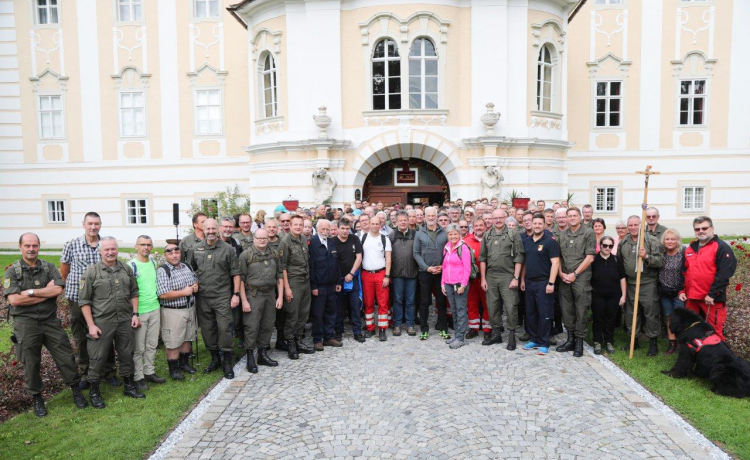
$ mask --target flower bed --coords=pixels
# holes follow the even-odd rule
[[[727,290],[727,319],[725,327],[725,334],[727,343],[734,352],[744,358],[750,360],[750,245],[746,236],[730,243],[733,247],[738,264],[734,277],[730,280],[730,284]]]

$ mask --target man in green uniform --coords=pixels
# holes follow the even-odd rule
[[[594,210],[591,205],[588,204],[583,206],[582,211],[582,221],[581,223],[584,227],[593,229],[593,218]]]
[[[239,223],[240,231],[233,235],[241,245],[244,252],[253,246],[253,235],[251,231],[252,222],[251,215],[244,213],[239,215]]]
[[[225,378],[230,379],[234,378],[233,365],[232,310],[240,305],[240,272],[236,253],[232,246],[221,241],[218,236],[219,226],[215,219],[208,219],[203,222],[205,239],[194,246],[186,262],[194,271],[198,279],[199,289],[197,296],[197,316],[206,348],[210,351],[212,358],[204,373],[212,372],[221,366],[223,354],[223,370]]]
[[[138,391],[133,380],[134,368],[133,354],[134,350],[134,329],[140,327],[138,308],[138,286],[132,270],[128,265],[118,259],[118,246],[114,237],[105,237],[100,240],[101,261],[88,267],[84,273],[79,286],[79,300],[82,312],[88,327],[88,347],[90,360],[89,379],[91,386],[90,396],[92,407],[104,409],[105,405],[101,397],[99,383],[105,369],[106,360],[114,343],[119,362],[119,372],[124,380],[124,395],[136,398],[145,398],[143,394]]]
[[[492,335],[483,341],[481,345],[490,345],[502,343],[501,329],[502,325],[502,305],[506,311],[506,325],[509,331],[507,350],[514,350],[516,346],[515,331],[518,326],[518,291],[520,275],[525,258],[524,249],[519,233],[511,230],[504,224],[508,214],[502,209],[495,209],[492,214],[494,224],[493,231],[486,234],[482,242],[479,257],[480,264],[481,288],[486,291],[490,322],[492,327]]]
[[[590,266],[594,259],[595,254],[596,238],[592,229],[583,225],[580,210],[574,206],[567,210],[568,226],[560,232],[558,241],[562,259],[559,268],[560,288],[560,299],[564,325],[567,330],[567,341],[555,349],[559,352],[574,351],[574,357],[583,357],[583,342],[588,330],[588,312],[591,306],[592,295]]]
[[[57,308],[56,298],[63,293],[64,281],[53,263],[37,258],[40,246],[39,238],[34,233],[24,233],[19,240],[19,247],[22,254],[22,259],[13,263],[5,272],[4,287],[4,295],[10,306],[10,314],[13,319],[13,335],[11,339],[16,345],[17,357],[24,365],[26,390],[33,396],[34,415],[44,417],[47,413],[42,394],[43,384],[40,372],[42,346],[47,347],[55,362],[65,383],[72,388],[74,403],[79,408],[85,408],[87,403],[79,387],[80,378],[72,349],[68,337],[56,316]]]
[[[258,229],[255,234],[254,245],[246,250],[240,257],[239,262],[242,278],[240,293],[242,305],[244,332],[244,345],[247,356],[247,370],[252,373],[257,373],[258,369],[254,357],[254,351],[257,345],[258,351],[258,357],[257,364],[277,367],[278,363],[269,357],[270,342],[275,320],[275,311],[281,309],[283,304],[283,275],[276,251],[268,247],[268,235],[265,229]]]
[[[180,240],[179,246],[181,252],[182,260],[186,261],[193,247],[204,240],[205,236],[203,226],[207,218],[206,214],[202,212],[197,212],[192,217],[192,223],[194,231],[192,234],[187,235],[184,239]]]
[[[284,337],[285,319],[285,313],[283,309],[276,310],[275,316],[276,340],[275,348],[282,351],[288,352],[288,347]],[[266,221],[264,229],[267,231],[268,237],[268,247],[274,250],[278,253],[281,240],[279,233],[279,221],[275,219],[270,219]],[[283,285],[280,291],[283,300]]]
[[[299,359],[299,353],[310,354],[315,353],[314,348],[303,343],[300,338],[304,330],[304,326],[309,316],[311,297],[311,290],[309,272],[308,248],[306,240],[302,234],[304,220],[302,216],[296,215],[291,218],[290,232],[284,236],[279,246],[279,256],[283,272],[284,288],[284,301],[283,309],[286,317],[284,333],[288,348],[288,355],[290,359]]]
[[[655,237],[660,244],[663,233],[667,230],[667,227],[663,225],[659,224],[660,213],[657,208],[653,207],[648,207],[646,210],[646,219],[647,229],[650,234]]]
[[[639,308],[645,319],[645,334],[649,337],[650,341],[648,356],[656,356],[658,352],[657,339],[661,329],[660,314],[660,306],[656,301],[659,270],[663,265],[662,245],[648,231],[645,236],[644,247],[638,248],[638,237],[641,226],[641,219],[637,216],[629,216],[627,223],[629,235],[622,239],[618,246],[618,262],[627,276],[626,326],[629,338],[632,331],[636,281],[636,266],[639,256],[644,260],[640,279]],[[641,330],[641,324],[639,320],[636,325],[636,338],[635,347],[638,348],[638,335]],[[630,350],[628,345],[624,350]]]

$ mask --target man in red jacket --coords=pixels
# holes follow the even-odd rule
[[[468,309],[468,319],[469,331],[465,337],[469,339],[477,336],[480,326],[484,331],[485,337],[490,337],[492,330],[489,319],[486,298],[486,293],[481,287],[481,278],[478,277],[470,281],[467,303]],[[473,223],[473,233],[468,234],[463,240],[467,245],[473,249],[476,263],[479,264],[479,255],[481,248],[481,242],[486,230],[486,223],[482,217],[477,217]],[[480,315],[480,305],[482,310]]]
[[[692,221],[697,240],[690,243],[683,259],[684,288],[679,294],[679,299],[686,303],[686,307],[706,318],[707,322],[714,328],[718,337],[724,341],[723,329],[726,318],[726,289],[735,271],[737,262],[731,247],[715,235],[712,220],[706,216],[699,216]]]

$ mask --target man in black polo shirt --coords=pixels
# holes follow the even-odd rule
[[[526,324],[530,339],[524,347],[525,351],[538,348],[540,356],[548,354],[551,327],[554,311],[554,289],[560,261],[560,251],[558,243],[549,235],[545,231],[545,220],[543,214],[538,213],[533,216],[532,223],[532,236],[523,239],[526,258],[522,276],[523,280],[520,288],[525,291],[526,307]]]
[[[333,239],[337,249],[340,272],[343,277],[342,288],[336,295],[338,307],[335,325],[335,339],[341,342],[344,331],[344,318],[350,313],[354,338],[359,343],[365,342],[365,338],[362,334],[361,327],[361,308],[359,272],[362,261],[362,246],[359,238],[350,233],[351,223],[347,218],[341,218],[338,223],[338,235]]]

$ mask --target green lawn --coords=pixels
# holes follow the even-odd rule
[[[689,379],[674,379],[664,375],[659,371],[670,369],[676,360],[676,355],[667,356],[662,353],[668,348],[666,340],[659,340],[660,356],[650,358],[646,356],[648,345],[647,341],[641,340],[641,349],[635,351],[633,360],[628,360],[628,353],[619,349],[630,341],[621,328],[617,328],[615,337],[617,352],[609,358],[674,410],[685,418],[704,435],[738,458],[750,460],[750,398],[741,400],[716,395],[710,391],[709,385],[706,381],[693,378]]]
[[[15,254],[4,254],[0,255],[0,269],[2,269],[2,275],[0,275],[4,279],[5,268],[16,261],[21,259],[20,253]],[[39,258],[52,262],[59,268],[60,256],[56,256],[40,255]]]

